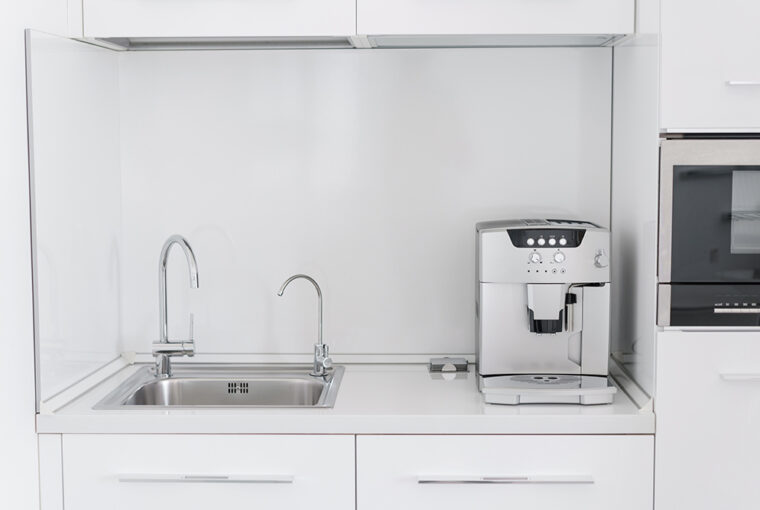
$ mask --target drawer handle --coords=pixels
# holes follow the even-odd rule
[[[579,475],[547,476],[543,475],[535,476],[467,476],[463,477],[459,476],[440,476],[434,475],[430,476],[418,476],[418,484],[594,484],[593,476],[588,475]]]
[[[294,476],[290,475],[204,475],[182,474],[119,474],[118,481],[124,483],[231,483],[254,484],[288,484],[294,482]]]
[[[731,86],[760,86],[760,81],[746,81],[734,80],[730,80],[726,82],[726,85]]]
[[[725,381],[760,381],[760,373],[720,373],[720,378]]]

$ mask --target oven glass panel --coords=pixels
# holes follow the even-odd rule
[[[760,282],[760,166],[675,165],[673,172],[672,247],[671,281],[687,283],[712,282]]]
[[[760,253],[760,171],[745,170],[732,172],[731,228],[731,246],[730,250],[732,254],[755,254]]]

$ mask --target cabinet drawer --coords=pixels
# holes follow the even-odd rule
[[[357,0],[357,29],[359,33],[377,35],[408,34],[436,35],[441,34],[615,34],[632,33],[634,29],[634,0],[402,0]]]
[[[709,132],[715,130],[755,131],[760,129],[760,33],[756,27],[760,14],[760,2],[744,0],[701,1],[685,0],[662,0],[662,43],[661,48],[662,68],[661,127],[671,131],[692,130]]]
[[[309,508],[317,496],[329,497],[331,509],[354,509],[354,436],[247,436],[181,435],[65,435],[63,441],[64,502],[66,508],[84,510],[108,508],[119,509],[164,510],[168,508],[180,508],[184,510],[207,510],[215,507],[229,510],[259,508],[298,509]]]
[[[469,508],[476,501],[479,509],[529,508],[535,510],[609,510],[644,510],[652,508],[653,436],[358,436],[357,441],[357,492],[358,510],[387,509],[387,494],[394,494],[394,508],[416,509],[423,500],[426,508],[453,509]]]
[[[656,509],[683,508],[693,510],[710,510],[721,508],[736,510],[757,510],[760,497],[760,466],[757,461],[760,452],[760,332],[685,332],[669,331],[657,334],[657,378],[655,408],[657,416]]]
[[[231,37],[258,36],[347,36],[355,33],[355,0],[83,0],[83,21],[85,37],[198,37],[221,36]]]

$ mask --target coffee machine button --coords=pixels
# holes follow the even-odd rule
[[[528,238],[526,242],[527,245],[529,246],[533,246],[535,244],[535,240],[532,238]]]
[[[556,243],[557,242],[555,238],[550,238],[548,242],[550,246],[554,246]]]
[[[539,246],[541,246],[545,245],[546,241],[544,238],[539,238],[538,241],[537,240]]]
[[[532,252],[529,256],[529,261],[533,263],[539,263],[542,261],[542,257],[540,253],[536,252]]]
[[[553,258],[556,263],[561,263],[565,261],[566,257],[564,253],[560,251],[559,251],[554,254]]]
[[[560,238],[559,243],[561,246],[565,246],[567,243],[567,239],[563,237],[564,238]]]

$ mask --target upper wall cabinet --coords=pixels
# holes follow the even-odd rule
[[[136,37],[204,37],[347,36],[355,34],[355,0],[83,0],[83,31],[85,37],[99,38]]]
[[[549,35],[580,34],[626,34],[634,32],[634,0],[406,0],[357,0],[357,29],[359,34],[380,35],[414,35],[479,34],[483,35],[502,34],[542,34]]]
[[[709,131],[760,131],[760,33],[757,29],[757,23],[760,18],[760,3],[755,0],[662,0],[661,128],[670,132]]]

